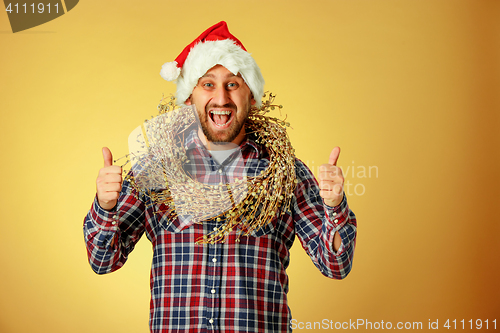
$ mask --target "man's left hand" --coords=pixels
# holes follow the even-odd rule
[[[335,147],[332,151],[329,158],[329,163],[321,165],[319,169],[319,177],[320,195],[323,199],[325,204],[331,207],[335,207],[339,205],[342,201],[344,193],[343,191],[344,185],[344,179],[343,174],[341,168],[336,166],[340,153],[340,147]]]

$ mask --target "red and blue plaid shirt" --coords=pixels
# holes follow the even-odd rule
[[[97,274],[109,273],[122,267],[138,240],[144,232],[153,245],[153,258],[151,272],[150,332],[291,332],[290,322],[291,314],[287,304],[289,252],[296,235],[318,269],[328,278],[343,279],[351,271],[356,235],[356,218],[348,206],[345,198],[339,206],[332,208],[323,204],[316,179],[309,170],[300,160],[296,159],[295,166],[298,183],[292,202],[291,211],[276,218],[266,226],[237,241],[236,231],[231,232],[224,243],[196,245],[195,241],[224,223],[215,219],[198,223],[180,217],[170,221],[160,213],[161,209],[136,193],[126,180],[123,185],[117,207],[112,211],[103,210],[95,200],[84,222],[84,233],[90,265]],[[241,177],[243,173],[250,177],[257,175],[268,166],[269,160],[264,150],[249,137],[242,143],[238,152],[245,162],[244,169],[233,163],[218,164],[205,149],[194,130],[185,141],[190,163],[186,167],[186,171],[199,181],[213,184],[226,183],[228,178]],[[343,243],[336,253],[333,249],[333,237],[336,231],[340,234]]]

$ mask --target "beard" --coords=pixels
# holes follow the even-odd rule
[[[198,117],[202,131],[208,141],[216,145],[221,145],[229,143],[233,141],[240,133],[247,119],[250,107],[249,104],[242,112],[237,112],[237,106],[233,103],[228,103],[224,105],[210,104],[206,105],[204,112],[197,111]],[[215,131],[210,128],[209,121],[208,117],[210,117],[209,110],[211,108],[222,108],[231,109],[233,118],[230,127],[222,131]]]

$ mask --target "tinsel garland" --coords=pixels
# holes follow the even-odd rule
[[[175,104],[175,98],[162,99],[158,107],[160,115],[144,122],[138,135],[143,137],[141,151],[132,152],[130,156],[133,163],[132,170],[125,178],[139,194],[148,197],[152,204],[166,208],[156,213],[167,214],[169,222],[180,216],[189,216],[196,224],[213,218],[222,223],[218,229],[197,240],[198,244],[211,243],[223,243],[234,229],[237,242],[241,236],[246,236],[271,222],[275,218],[290,210],[291,201],[297,183],[295,171],[295,155],[285,128],[291,124],[277,118],[268,116],[267,113],[277,108],[281,111],[282,106],[273,104],[275,96],[270,92],[260,108],[252,108],[245,124],[247,133],[252,132],[256,138],[256,142],[262,145],[269,155],[269,165],[259,176],[236,178],[233,182],[225,184],[220,183],[215,185],[205,184],[191,178],[184,170],[183,165],[189,162],[184,146],[184,132],[196,122],[193,109],[189,107],[180,107]]]

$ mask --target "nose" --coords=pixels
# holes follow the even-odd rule
[[[230,102],[229,93],[225,88],[224,86],[220,86],[215,89],[214,94],[212,99],[213,103],[222,106],[227,104]]]

